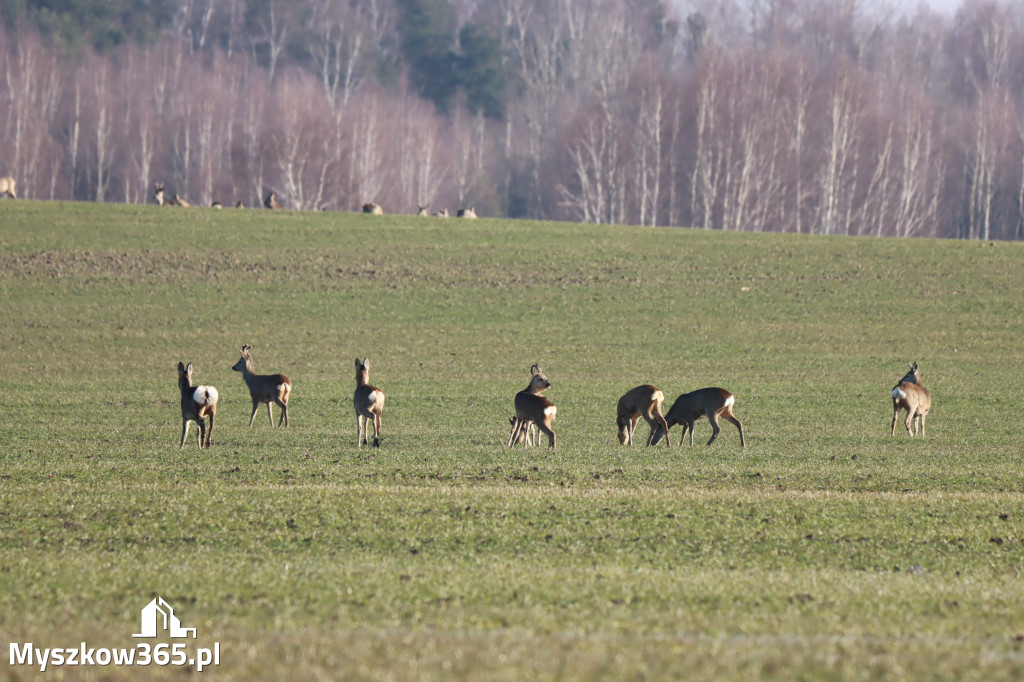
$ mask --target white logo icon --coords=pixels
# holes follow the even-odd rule
[[[174,614],[173,609],[162,598],[158,596],[142,609],[141,622],[142,633],[133,635],[133,638],[147,638],[156,637],[160,624],[160,616],[162,616],[163,629],[169,632],[169,636],[173,638],[187,638],[188,633],[192,633],[192,638],[196,638],[196,628],[182,628],[179,620]]]

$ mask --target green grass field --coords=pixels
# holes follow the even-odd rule
[[[222,663],[201,673],[209,679],[482,680],[530,679],[1019,680],[1024,673],[1024,381],[1024,245],[782,235],[501,221],[0,201],[0,410],[0,636],[7,679],[36,679],[33,667],[9,665],[7,642],[49,647],[133,647],[142,607],[159,594],[199,636],[188,647],[221,645]],[[734,392],[748,447],[728,423],[710,448],[708,422],[698,423],[695,446],[650,448],[620,446],[615,437],[615,404],[622,392],[652,382],[666,392],[666,411],[678,394],[716,384]],[[512,399],[538,361],[551,381],[559,448],[505,449]],[[215,385],[221,396],[212,450],[181,449],[177,362],[194,362],[196,382]],[[292,377],[291,429],[270,429],[264,408],[249,430],[250,397],[233,365],[243,342],[252,344],[257,370]],[[925,438],[890,437],[891,388],[915,359],[934,398]],[[387,393],[380,450],[355,448],[354,357],[371,358],[371,381]],[[179,678],[184,668],[57,668],[47,675],[76,679]]]

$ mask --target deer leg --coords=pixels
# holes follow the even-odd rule
[[[692,448],[693,444],[693,437],[695,429],[695,421],[692,417],[687,419],[687,423],[683,426],[688,427],[689,431],[689,443]],[[685,434],[685,428],[684,429],[684,436]],[[679,443],[682,445],[682,442]]]
[[[381,428],[381,417],[380,413],[374,413],[374,440],[373,444],[374,448],[379,447],[379,436]]]
[[[537,445],[537,430],[535,425],[531,422],[527,422],[525,429],[525,441],[524,448],[528,446],[532,447]]]
[[[511,448],[518,443],[518,436],[523,423],[517,416],[513,421],[512,430],[507,446],[507,447]],[[528,433],[527,435],[527,441],[528,439]]]
[[[920,419],[920,433],[923,438],[925,434],[925,421],[926,413],[922,413],[919,415]]]
[[[253,424],[259,405],[259,401],[253,399],[253,408],[249,424],[249,428],[251,428]]]
[[[737,428],[739,432],[741,440],[741,447],[745,447],[745,442],[743,429],[742,424],[732,413],[721,415],[728,421],[734,424]]]
[[[357,424],[357,447],[361,447],[364,441],[362,436],[364,431],[364,419],[363,415],[357,412],[356,418]]]
[[[891,430],[891,436],[894,436],[899,411],[899,407],[897,402],[895,399],[893,402],[893,407],[894,411],[892,419]]]
[[[549,448],[553,450],[555,447],[555,443],[556,439],[555,434],[550,427],[549,421],[543,421],[537,424],[538,429],[544,433],[548,435],[549,441]]]
[[[272,404],[273,403],[270,402],[266,403],[268,412],[268,416],[272,429],[274,425],[272,414]]]
[[[711,424],[713,429],[713,433],[710,439],[706,444],[708,446],[716,439],[720,432],[720,427],[718,423],[717,415],[712,412],[706,412],[707,416]]]
[[[215,415],[215,411],[210,411],[209,416],[210,420],[206,438],[206,448],[210,447],[212,436],[212,432],[214,427]]]
[[[197,445],[200,450],[204,449],[203,448],[204,441],[205,437],[206,427],[204,418],[201,415],[198,421]]]
[[[904,423],[908,433],[912,437],[915,435],[911,428],[912,422],[913,424],[914,414],[913,410],[909,409],[907,411],[907,416]]]
[[[288,426],[288,408],[287,403],[282,401],[280,398],[275,398],[274,402],[280,406],[282,413],[277,426],[281,427],[282,422],[287,429]],[[270,406],[268,402],[268,410]]]
[[[187,436],[190,424],[190,419],[183,418],[182,432],[181,443],[179,449],[183,449]]]

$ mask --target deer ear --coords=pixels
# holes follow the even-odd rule
[[[193,366],[191,362],[190,362],[185,369],[186,374],[191,374],[193,370]]]
[[[361,368],[362,364],[359,358],[357,358],[359,357],[355,358],[355,367],[357,370]]]
[[[532,375],[536,375],[540,373],[540,368],[538,364],[534,364],[531,368],[531,373]]]
[[[368,358],[364,358],[362,363],[364,368],[368,370],[369,368],[369,362]]]
[[[185,368],[182,362],[179,362],[178,365],[178,369],[179,373],[181,373],[185,371]]]

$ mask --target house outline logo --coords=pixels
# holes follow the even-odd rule
[[[193,639],[196,638],[197,628],[183,628],[179,620],[174,614],[173,608],[161,597],[157,596],[141,610],[141,633],[133,634],[133,638],[149,638],[156,637],[160,629],[161,615],[162,619],[163,630],[166,630],[171,638],[187,638],[190,631]]]

